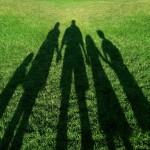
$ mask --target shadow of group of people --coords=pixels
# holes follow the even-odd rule
[[[69,102],[71,90],[71,86],[73,81],[72,77],[74,76],[75,92],[77,96],[77,101],[79,109],[81,128],[81,141],[82,149],[88,149],[92,150],[94,147],[94,140],[93,140],[86,99],[86,92],[89,88],[89,85],[86,70],[86,66],[85,62],[90,65],[93,78],[96,95],[98,114],[98,118],[100,129],[105,133],[107,145],[110,150],[115,149],[114,137],[118,136],[121,138],[126,149],[133,149],[132,145],[129,139],[132,130],[120,105],[119,101],[103,67],[102,62],[103,61],[109,65],[111,69],[115,72],[126,95],[127,99],[131,106],[139,126],[145,131],[150,129],[150,122],[148,118],[150,117],[150,110],[149,103],[132,75],[124,63],[118,48],[113,43],[107,39],[102,31],[98,30],[97,32],[102,41],[101,47],[103,51],[103,55],[99,50],[90,35],[87,35],[85,39],[85,44],[80,30],[77,26],[75,20],[72,19],[71,26],[66,29],[59,49],[58,39],[60,34],[59,28],[60,24],[59,22],[55,24],[54,28],[50,31],[34,59],[33,58],[33,53],[29,54],[15,72],[13,76],[3,91],[0,96],[0,118],[2,117],[10,100],[18,85],[22,85],[24,92],[13,116],[5,132],[0,144],[0,148],[5,149],[20,149],[22,142],[24,133],[25,134],[29,119],[38,94],[46,84],[55,49],[57,53],[57,63],[62,58],[61,54],[64,47],[65,46],[62,71],[60,83],[61,93],[61,102],[59,119],[57,126],[56,149],[59,150],[61,149],[66,150],[68,145],[67,129]],[[27,74],[27,66],[32,62],[30,69]],[[17,127],[17,130],[15,134],[14,133]],[[86,61],[83,61],[85,57]]]

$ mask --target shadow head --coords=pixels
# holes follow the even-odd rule
[[[91,36],[90,35],[86,35],[85,41],[86,41],[87,46],[91,45],[91,46],[95,45],[93,40]]]
[[[98,34],[100,38],[105,39],[105,35],[104,34],[101,30],[97,30],[97,34]]]
[[[76,21],[74,20],[72,20],[71,23],[72,26],[75,26],[76,25]]]
[[[57,22],[54,27],[55,28],[59,28],[60,24],[60,22]]]
[[[92,39],[93,38],[89,35],[86,35],[86,38],[85,39],[86,43],[91,43]]]
[[[27,65],[32,61],[34,54],[35,53],[31,53],[25,58],[24,63],[26,65]]]

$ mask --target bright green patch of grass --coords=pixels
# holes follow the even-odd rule
[[[139,0],[125,1],[111,0],[103,1],[102,0],[70,1],[65,0],[59,1],[40,1],[36,0],[28,1],[24,1],[0,0],[0,82],[0,146],[7,148],[24,149],[61,149],[68,147],[68,149],[93,149],[110,149],[117,148],[123,149],[127,148],[140,149],[149,149],[150,129],[150,108],[150,77],[149,62],[150,54],[149,50],[150,36],[149,32],[150,16],[149,8],[150,4],[149,0]],[[71,41],[72,48],[63,47],[62,52],[62,58],[57,64],[57,52],[52,50],[56,49],[57,37],[56,31],[48,33],[53,29],[56,22],[60,22],[59,30],[60,34],[58,41],[60,47],[65,31],[71,24],[72,19],[76,20],[76,24],[79,28],[82,34],[85,48],[90,64],[86,64],[86,58],[81,50],[75,42],[80,37],[78,34],[72,35],[69,33],[68,37],[74,41]],[[97,34],[97,30],[102,30],[106,38],[102,38]],[[104,58],[103,51],[107,52],[108,60]],[[63,53],[68,49],[72,52],[67,54]],[[73,78],[69,78],[70,73]],[[102,56],[99,55],[99,51]]]

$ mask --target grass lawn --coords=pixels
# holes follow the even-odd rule
[[[144,0],[50,0],[0,0],[0,150],[11,149],[32,150],[36,149],[43,150],[73,150],[71,149],[81,150],[130,149],[150,149],[150,43],[150,0]]]

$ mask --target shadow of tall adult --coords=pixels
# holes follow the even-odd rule
[[[89,57],[91,66],[94,83],[96,94],[97,103],[98,109],[98,118],[100,127],[103,131],[106,137],[106,139],[107,145],[110,150],[116,149],[114,142],[115,138],[119,137],[121,138],[126,149],[133,149],[131,144],[129,138],[131,131],[131,129],[127,121],[123,111],[120,105],[117,97],[107,76],[99,59],[100,57],[100,53],[90,35],[86,35],[86,46],[88,57]]]
[[[117,76],[121,84],[129,102],[130,102],[131,106],[138,123],[139,127],[140,127],[144,130],[142,131],[150,130],[150,105],[143,93],[142,91],[135,80],[133,76],[128,69],[124,63],[121,55],[118,48],[110,41],[107,39],[102,31],[98,30],[97,32],[99,36],[102,40],[102,49],[104,54],[104,58],[101,54],[102,59],[107,63],[108,63],[111,68],[113,69]]]
[[[86,97],[85,93],[89,87],[88,82],[84,60],[82,53],[82,49],[85,56],[86,55],[81,31],[80,30],[76,25],[75,21],[73,20],[70,27],[67,28],[64,34],[61,45],[60,51],[60,53],[64,45],[66,45],[63,63],[62,73],[61,77],[60,86],[62,95],[61,104],[60,110],[59,121],[57,125],[57,129],[56,148],[58,150],[66,150],[68,145],[67,128],[68,115],[69,103],[71,89],[72,79],[73,72],[74,73],[75,87],[75,91],[77,96],[77,100],[79,108],[79,112],[81,125],[81,141],[82,149],[92,149],[93,147],[93,143],[88,114],[88,111],[86,101]]]
[[[0,146],[0,149],[4,150],[9,148],[10,149],[17,150],[21,148],[22,143],[24,134],[29,131],[27,131],[27,127],[29,118],[32,112],[33,106],[34,108],[36,98],[38,97],[38,93],[43,89],[46,84],[47,79],[49,74],[50,67],[52,62],[54,51],[54,50],[58,48],[58,40],[60,32],[59,29],[59,23],[56,23],[53,29],[48,33],[47,37],[41,46],[38,53],[32,63],[32,65],[27,75],[23,84],[24,92],[15,112],[12,119],[9,124],[2,139]],[[16,133],[14,134],[15,129]]]
[[[0,119],[3,115],[3,114],[5,111],[9,102],[13,95],[17,87],[21,84],[22,84],[26,75],[27,66],[29,65],[32,60],[33,56],[33,53],[32,53],[28,55],[21,64],[16,70],[12,77],[2,92],[0,96]]]

